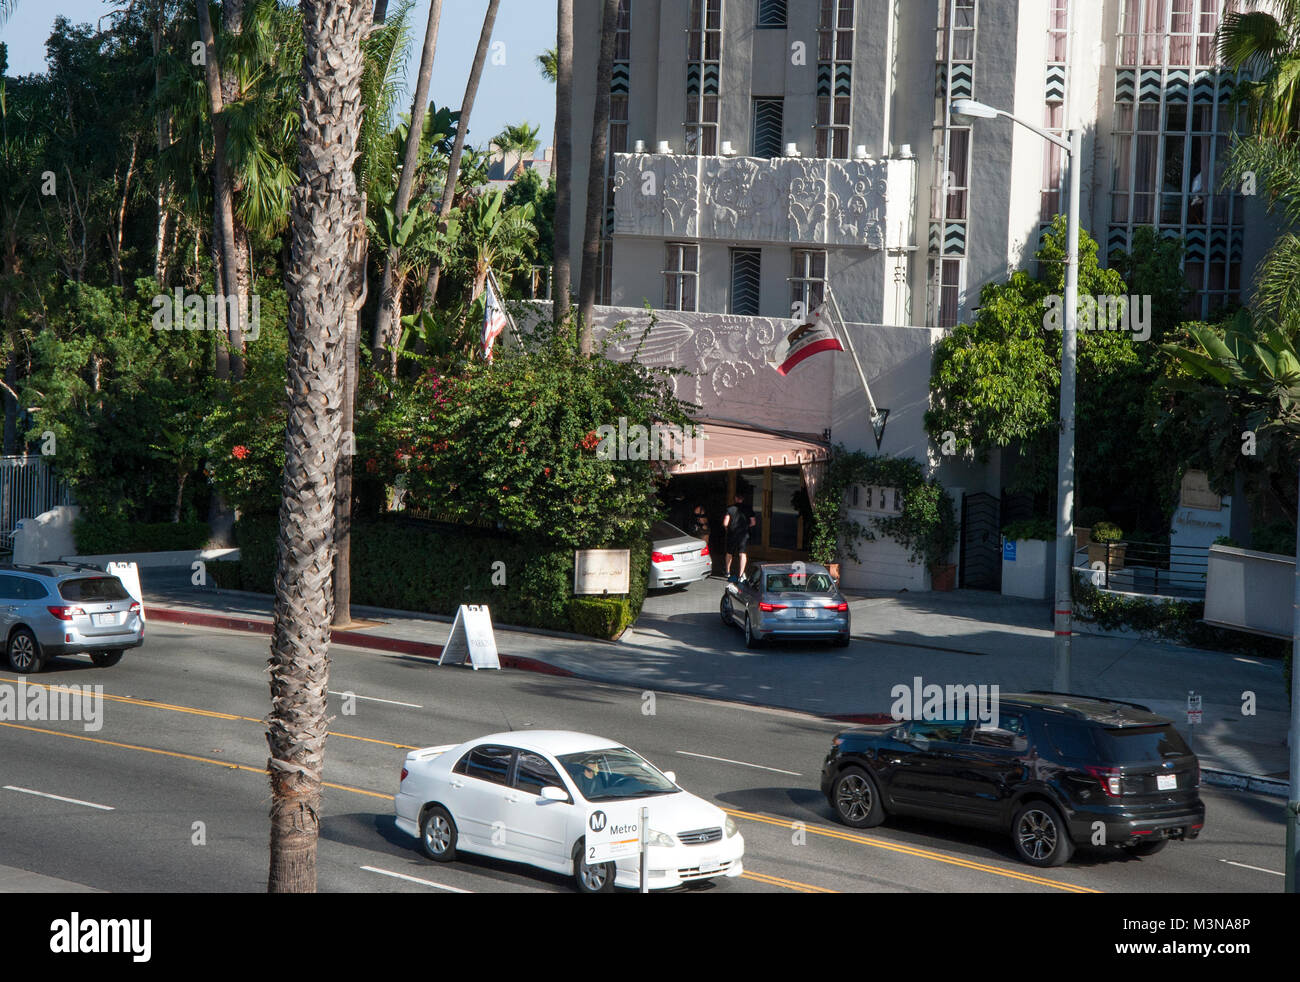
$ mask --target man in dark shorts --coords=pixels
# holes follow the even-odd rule
[[[747,560],[746,551],[750,530],[756,523],[755,517],[747,512],[743,505],[744,497],[742,493],[736,493],[734,504],[727,509],[723,521],[724,531],[726,538],[726,566],[729,582],[737,583],[743,577]],[[736,573],[732,574],[732,556],[737,556],[739,561]]]

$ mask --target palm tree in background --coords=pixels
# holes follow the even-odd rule
[[[272,799],[268,891],[309,892],[315,891],[323,761],[327,729],[328,648],[334,532],[335,470],[340,445],[344,375],[344,327],[351,302],[352,255],[361,202],[354,170],[362,121],[363,40],[371,23],[371,4],[346,0],[302,0],[304,50],[298,183],[292,194],[290,262],[286,274],[289,328],[285,462],[275,577],[275,615],[269,663],[272,707],[267,732]]]
[[[1254,128],[1262,136],[1295,141],[1300,124],[1300,0],[1273,0],[1276,14],[1264,10],[1228,13],[1224,18],[1218,37],[1219,58],[1231,69],[1253,73],[1255,80],[1240,83],[1237,97],[1247,106]]]
[[[507,127],[492,141],[503,156],[503,167],[512,155],[516,155],[517,163],[513,173],[506,173],[507,178],[523,172],[523,162],[536,152],[540,144],[537,138],[540,131],[540,127],[530,127],[527,122]]]
[[[458,179],[461,158],[470,118],[480,82],[496,18],[501,0],[489,0],[478,45],[467,83],[439,210],[440,224],[445,225],[450,215]],[[425,289],[427,305],[435,305],[442,265],[440,261],[434,260]]]
[[[592,321],[596,297],[602,235],[605,222],[605,202],[612,72],[620,0],[604,0],[601,24],[601,40],[597,65],[595,104],[587,186],[586,214],[581,256],[581,273],[579,297],[580,353],[588,357],[593,351]]]
[[[556,114],[554,168],[556,183],[554,231],[554,252],[553,323],[557,330],[569,314],[572,273],[571,238],[572,156],[573,18],[573,0],[557,0],[556,93]]]
[[[556,48],[551,48],[536,57],[536,61],[544,78],[553,83],[557,82],[558,74],[558,54]]]

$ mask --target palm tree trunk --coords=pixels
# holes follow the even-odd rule
[[[404,161],[394,204],[395,225],[400,227],[409,204],[418,163],[419,150],[438,35],[442,0],[432,0],[427,25],[405,151]],[[395,301],[393,295],[394,270],[399,260],[399,249],[394,245],[387,250],[371,349],[376,351],[395,343],[400,334],[400,323],[394,320]]]
[[[499,6],[501,0],[489,0],[478,45],[465,92],[448,167],[448,172],[439,211],[440,227],[445,230],[452,205],[459,174],[459,167],[472,110],[481,78]],[[441,269],[440,261],[434,258],[425,291],[430,305],[435,304]]]
[[[346,0],[302,0],[304,51],[299,171],[291,212],[291,261],[285,276],[289,303],[288,407],[285,468],[277,554],[275,618],[270,655],[272,709],[268,719],[269,770],[272,794],[268,891],[308,892],[315,891],[323,760],[327,728],[328,651],[334,535],[335,471],[341,431],[344,372],[344,329],[350,304],[353,236],[361,205],[354,171],[363,105],[360,83],[363,69],[361,42],[371,23],[371,4]]]
[[[219,234],[223,273],[219,288],[224,295],[238,298],[238,264],[233,214],[233,189],[226,161],[226,123],[221,114],[224,106],[213,32],[206,0],[196,0],[201,38],[205,49],[205,73],[214,133],[214,185],[217,226],[214,230],[214,240]],[[233,376],[242,377],[243,332],[241,314],[235,322],[227,325],[230,343],[230,363]]]
[[[572,109],[573,66],[573,0],[557,0],[557,62],[555,143],[554,162],[556,177],[556,190],[554,224],[553,323],[557,329],[568,315],[571,283]]]
[[[353,497],[353,465],[355,450],[355,407],[358,368],[357,361],[361,310],[367,297],[368,240],[365,228],[366,195],[362,192],[357,225],[354,229],[352,267],[350,273],[350,298],[344,343],[344,382],[342,440],[336,468],[335,529],[335,555],[333,569],[333,598],[334,606],[332,626],[340,628],[351,623],[350,555]]]
[[[587,196],[579,297],[580,353],[588,357],[593,351],[592,325],[599,273],[599,260],[605,222],[605,201],[612,71],[619,0],[605,0],[601,28],[601,41],[597,69],[591,152],[587,177]]]

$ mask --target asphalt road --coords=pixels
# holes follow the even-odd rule
[[[333,723],[326,764],[318,887],[334,892],[570,892],[569,879],[507,863],[467,857],[447,866],[428,862],[393,824],[391,800],[407,748],[457,742],[505,728],[579,729],[620,740],[678,776],[681,786],[729,811],[746,837],[745,877],[690,887],[689,893],[939,891],[972,892],[1281,892],[1284,831],[1281,800],[1206,788],[1207,827],[1197,842],[1175,844],[1148,860],[1084,849],[1063,869],[1036,870],[1018,863],[1005,836],[901,818],[861,834],[835,824],[818,788],[818,768],[838,725],[800,714],[663,694],[521,672],[439,668],[424,659],[341,647],[333,651],[330,687]],[[95,669],[86,658],[56,659],[27,685],[101,684],[105,691],[103,728],[90,733],[78,722],[0,721],[0,864],[108,891],[262,891],[265,885],[269,803],[263,718],[268,707],[266,638],[154,623],[145,644],[111,669]],[[0,683],[16,684],[16,675],[4,671]]]

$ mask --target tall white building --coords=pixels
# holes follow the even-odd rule
[[[1186,241],[1186,276],[1196,295],[1189,313],[1204,315],[1238,298],[1269,237],[1244,232],[1264,219],[1259,204],[1221,187],[1220,162],[1235,121],[1230,102],[1237,79],[1219,67],[1214,39],[1225,11],[1251,5],[1251,0],[622,0],[612,88],[609,169],[599,299],[604,322],[632,317],[648,304],[659,312],[649,356],[694,372],[678,389],[717,427],[745,426],[759,452],[708,460],[714,483],[693,488],[684,477],[685,496],[724,500],[736,484],[751,492],[764,529],[757,555],[801,556],[805,520],[790,514],[796,491],[817,481],[805,457],[822,458],[827,440],[877,451],[858,375],[846,356],[820,356],[783,379],[766,364],[765,353],[787,327],[793,305],[820,303],[829,282],[858,347],[877,403],[891,412],[879,451],[929,461],[963,504],[963,582],[986,587],[997,574],[999,461],[984,468],[938,458],[923,431],[932,347],[943,331],[969,316],[984,285],[1032,262],[1043,229],[1063,207],[1065,167],[1061,151],[1007,119],[972,121],[949,116],[951,99],[974,98],[1060,133],[1076,121],[1085,128],[1083,225],[1108,254],[1128,247],[1134,229],[1147,224]],[[582,57],[575,68],[573,229],[582,229],[596,59]],[[862,566],[845,571],[849,586],[924,586],[926,574],[884,544],[867,547]],[[575,50],[594,53],[599,41],[600,2],[576,3]],[[729,430],[714,445],[730,448]]]

